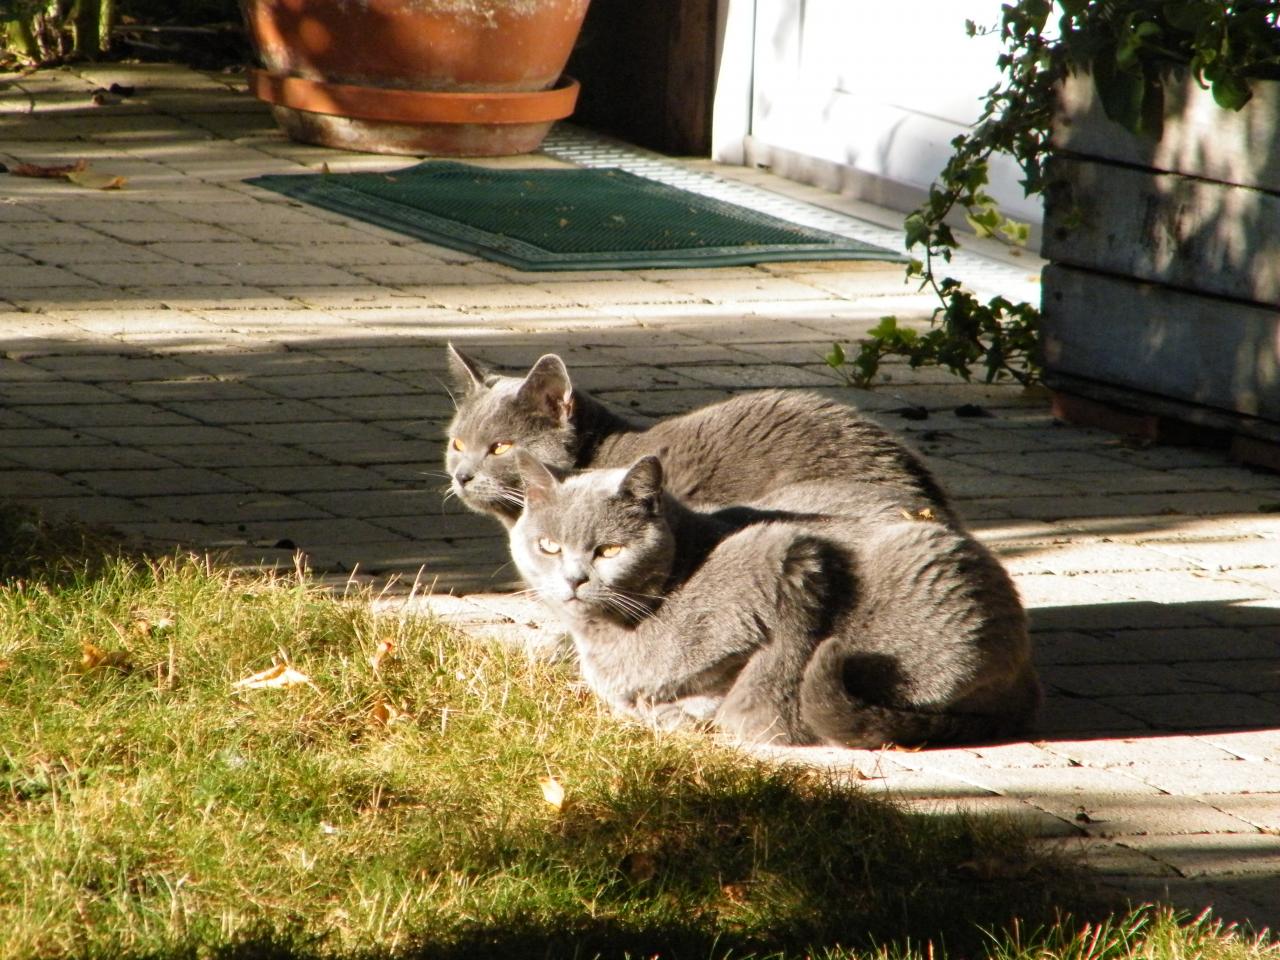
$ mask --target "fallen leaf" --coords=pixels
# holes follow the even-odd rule
[[[558,810],[562,808],[565,800],[565,791],[562,785],[553,777],[540,777],[538,782],[546,802]]]
[[[72,183],[89,189],[106,190],[123,189],[127,181],[127,177],[97,172],[86,168],[81,170],[73,170],[66,175],[66,179]]]
[[[382,640],[377,646],[374,653],[369,658],[369,662],[375,673],[380,671],[383,661],[393,653],[395,649],[395,643],[389,640]]]
[[[132,665],[126,652],[122,650],[108,651],[89,641],[82,641],[82,653],[80,664],[81,671],[86,673],[100,668],[105,669],[114,669],[126,674],[132,671]]]
[[[286,662],[280,662],[269,668],[242,679],[232,684],[232,691],[245,690],[286,688],[304,685],[319,689],[310,678]]]
[[[900,510],[901,514],[905,519],[915,521],[935,521],[936,518],[931,507],[926,507],[913,512],[903,508]]]
[[[369,718],[375,725],[384,727],[397,722],[401,722],[409,718],[409,714],[390,703],[383,697],[379,696],[372,705],[369,712]]]
[[[66,178],[69,174],[87,169],[89,164],[87,160],[81,159],[72,164],[45,165],[30,163],[18,163],[9,167],[8,171],[11,175],[35,178],[62,179]]]
[[[653,879],[657,872],[657,862],[655,857],[651,854],[643,852],[632,852],[623,857],[620,866],[624,874],[633,882],[640,883]]]
[[[153,618],[144,614],[136,614],[130,624],[130,631],[138,635],[147,636],[154,636],[173,629],[176,624],[175,619],[170,615],[165,614]]]

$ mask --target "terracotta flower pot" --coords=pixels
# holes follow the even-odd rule
[[[561,75],[581,27],[590,0],[240,0],[248,28],[265,69],[251,71],[251,91],[272,105],[276,120],[292,139],[369,152],[463,156],[521,153],[537,149],[554,121],[572,113],[578,84]]]

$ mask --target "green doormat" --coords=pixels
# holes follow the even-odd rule
[[[892,251],[786,221],[757,211],[683,190],[615,168],[493,169],[451,162],[428,162],[390,173],[365,173],[261,176],[246,182],[428,241],[529,270],[672,267],[747,264],[770,261],[832,259],[904,260]]]

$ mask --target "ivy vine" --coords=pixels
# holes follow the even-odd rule
[[[825,362],[854,386],[871,387],[886,356],[903,356],[912,367],[937,364],[970,381],[977,367],[987,382],[1011,380],[1026,386],[1040,379],[1040,312],[1035,305],[996,297],[984,302],[945,272],[959,243],[951,225],[962,218],[976,234],[1014,244],[1026,242],[1028,226],[1005,217],[987,191],[990,159],[995,152],[1010,155],[1024,174],[1020,182],[1028,196],[1044,191],[1057,85],[1069,72],[1090,71],[1106,116],[1136,133],[1159,137],[1164,115],[1164,80],[1188,72],[1226,109],[1240,110],[1251,98],[1250,79],[1280,77],[1280,5],[1272,0],[1057,0],[1020,0],[1004,5],[998,30],[1005,49],[996,61],[1002,78],[985,96],[982,112],[972,129],[951,141],[953,152],[921,206],[904,219],[904,244],[912,256],[906,274],[938,298],[930,329],[922,332],[885,316],[853,350],[835,343]],[[981,28],[968,22],[970,37]]]

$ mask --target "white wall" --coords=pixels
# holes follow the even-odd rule
[[[781,174],[905,210],[913,208],[950,155],[949,141],[979,117],[983,95],[1000,78],[994,63],[1001,49],[998,36],[968,38],[964,20],[997,27],[1001,0],[722,0],[722,49],[713,123],[713,155],[721,161],[769,165]],[[1040,201],[1023,198],[1016,166],[1004,159],[994,162],[991,191],[1009,216],[1039,221]]]

